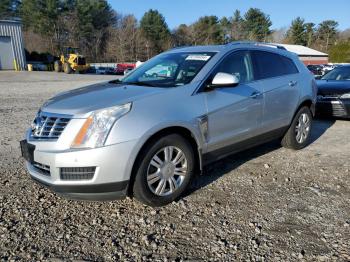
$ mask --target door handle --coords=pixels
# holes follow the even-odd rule
[[[262,95],[262,93],[257,91],[254,91],[250,96],[250,98],[256,99],[257,98]]]
[[[297,85],[297,81],[290,81],[289,84],[289,86],[293,87]]]

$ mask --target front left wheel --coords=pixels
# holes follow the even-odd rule
[[[137,166],[136,174],[133,187],[133,195],[141,202],[150,206],[163,206],[170,203],[179,198],[186,189],[194,173],[194,153],[191,144],[184,138],[177,134],[171,134],[149,143],[142,151]]]
[[[63,67],[64,73],[69,74],[71,74],[73,71],[71,67],[68,63],[64,63]]]
[[[54,62],[54,71],[57,72],[57,73],[62,71],[62,65],[61,61],[57,60]]]

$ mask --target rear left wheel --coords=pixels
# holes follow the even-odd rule
[[[175,134],[170,134],[156,141],[151,142],[141,153],[140,157],[140,161],[137,167],[136,175],[133,187],[133,195],[141,202],[150,206],[162,206],[170,203],[175,200],[184,192],[190,181],[194,172],[194,155],[192,147],[186,139],[179,135]]]

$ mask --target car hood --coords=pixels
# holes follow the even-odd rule
[[[42,107],[41,110],[45,112],[60,114],[67,114],[72,115],[75,117],[85,117],[84,115],[92,111],[132,102],[147,96],[154,95],[166,91],[166,88],[159,88],[139,86],[108,83],[103,83],[101,84],[96,84],[84,87],[61,93],[48,100]]]
[[[321,95],[338,95],[346,93],[350,93],[350,81],[327,80],[326,80],[318,80],[316,81],[318,89],[318,94]]]

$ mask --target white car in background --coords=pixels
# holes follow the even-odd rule
[[[323,65],[322,72],[323,75],[327,73],[335,68],[335,65],[325,64],[327,65]]]

